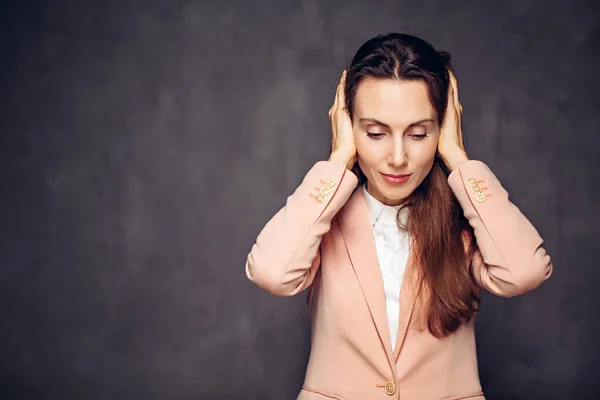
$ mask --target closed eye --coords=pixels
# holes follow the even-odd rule
[[[383,136],[385,135],[381,133],[371,133],[367,132],[367,135],[369,138],[378,139]]]
[[[411,137],[416,140],[421,140],[428,136],[428,134],[412,134]]]

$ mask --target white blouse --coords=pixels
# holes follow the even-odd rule
[[[399,322],[400,290],[410,250],[410,237],[407,231],[399,227],[396,220],[400,206],[389,206],[382,203],[368,193],[364,184],[363,191],[371,219],[380,269],[383,279],[386,302],[386,309],[392,349],[395,349]],[[408,216],[408,211],[405,207],[402,211],[400,216],[402,224],[405,224]]]

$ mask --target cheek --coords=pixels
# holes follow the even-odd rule
[[[415,142],[411,143],[409,154],[409,160],[414,164],[421,166],[425,166],[433,164],[437,149],[437,140],[429,140],[427,141]]]
[[[382,148],[381,143],[370,139],[364,135],[355,136],[355,143],[356,147],[357,155],[361,164],[365,165],[365,167],[372,167],[377,165],[381,162],[382,152]]]

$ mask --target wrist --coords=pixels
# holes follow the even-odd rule
[[[344,166],[346,169],[351,170],[353,166],[355,161],[355,157],[350,153],[352,152],[348,152],[341,150],[337,150],[332,152],[328,161],[338,163]]]
[[[469,158],[464,149],[458,148],[458,147],[446,152],[441,155],[446,165],[451,172],[458,168],[460,165],[469,160]]]

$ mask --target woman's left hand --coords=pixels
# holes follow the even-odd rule
[[[448,98],[446,112],[440,130],[440,135],[437,149],[440,156],[450,171],[452,171],[465,161],[469,159],[464,148],[462,133],[462,106],[458,99],[458,92],[457,81],[452,71],[448,70],[450,78],[450,84],[448,90]]]

